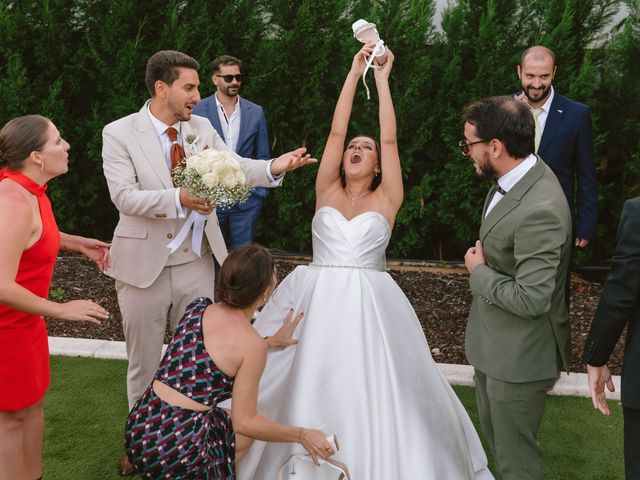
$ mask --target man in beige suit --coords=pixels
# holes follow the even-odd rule
[[[208,148],[230,151],[206,118],[191,115],[193,108],[200,99],[198,88],[198,63],[192,58],[177,51],[160,51],[149,58],[144,81],[152,97],[139,111],[109,124],[103,129],[103,167],[112,200],[120,215],[114,234],[111,250],[112,266],[106,273],[114,278],[122,317],[128,357],[127,389],[130,409],[151,382],[160,361],[167,317],[173,330],[188,304],[199,296],[214,297],[212,251],[220,264],[228,254],[213,209],[203,200],[190,195],[186,190],[174,187],[171,178],[171,149],[173,144],[191,141],[188,147],[197,151]],[[268,162],[246,159],[236,156],[246,174],[247,180],[253,186],[271,187],[279,185],[285,172],[316,161],[301,148]],[[193,252],[191,234],[172,254],[167,246],[180,230],[189,210],[208,215],[200,256]],[[177,139],[172,142],[167,131],[171,126],[177,130]],[[121,473],[133,473],[129,467],[121,464]]]
[[[465,254],[465,263],[470,273],[470,286],[473,296],[465,338],[466,357],[475,370],[477,403],[481,425],[493,453],[496,478],[506,480],[542,480],[542,461],[537,435],[544,411],[547,391],[552,387],[562,367],[568,370],[570,353],[568,315],[565,297],[565,285],[572,241],[572,226],[570,210],[561,186],[551,169],[534,153],[534,120],[527,106],[509,97],[492,97],[473,103],[465,111],[464,139],[459,145],[464,155],[470,157],[479,176],[496,182],[486,197],[480,230],[480,240]]]

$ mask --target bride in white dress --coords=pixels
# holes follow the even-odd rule
[[[355,56],[337,103],[331,129],[316,179],[317,210],[312,222],[313,264],[298,267],[283,281],[254,324],[262,335],[270,335],[277,331],[291,306],[305,314],[297,329],[298,345],[270,352],[260,386],[258,410],[278,422],[307,425],[337,435],[341,446],[334,458],[347,464],[353,480],[426,480],[491,479],[486,458],[474,427],[462,405],[434,363],[420,324],[407,298],[385,270],[385,252],[397,212],[403,201],[403,187],[396,137],[396,123],[388,79],[395,58],[390,51],[386,63],[374,72],[379,99],[380,151],[371,137],[359,136],[351,140],[343,151],[355,90],[373,46],[367,44]],[[294,444],[255,442],[238,464],[238,480],[275,480],[280,466],[294,453],[305,453],[302,448]]]

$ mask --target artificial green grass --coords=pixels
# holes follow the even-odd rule
[[[126,362],[85,358],[51,357],[52,383],[46,401],[46,427],[44,453],[44,479],[49,480],[121,480],[116,471],[116,465],[123,453],[123,431],[127,412],[126,389]],[[622,435],[622,411],[618,402],[610,402],[613,416],[605,418],[592,408],[591,400],[586,398],[550,396],[540,434],[540,442],[543,449],[545,480],[619,480],[624,478]],[[456,392],[479,429],[473,388],[455,387]]]

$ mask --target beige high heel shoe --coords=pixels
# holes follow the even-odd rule
[[[318,459],[320,465],[316,467],[310,454],[292,454],[280,468],[277,476],[277,480],[351,480],[350,474],[346,464],[338,460],[332,458]],[[332,435],[326,438],[334,448],[336,452],[339,450],[339,443],[336,435]]]

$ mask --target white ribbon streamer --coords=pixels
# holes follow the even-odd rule
[[[203,215],[197,212],[193,211],[191,213],[176,236],[167,246],[170,250],[171,255],[177,250],[187,237],[192,227],[193,227],[192,238],[192,249],[196,255],[201,256],[201,249],[204,230],[205,225],[208,215]]]
[[[362,77],[363,84],[366,90],[367,95],[367,99],[370,100],[370,92],[365,79],[367,73],[370,68],[377,68],[373,63],[375,57],[381,55],[385,52],[384,41],[380,39],[376,43],[366,64]]]

